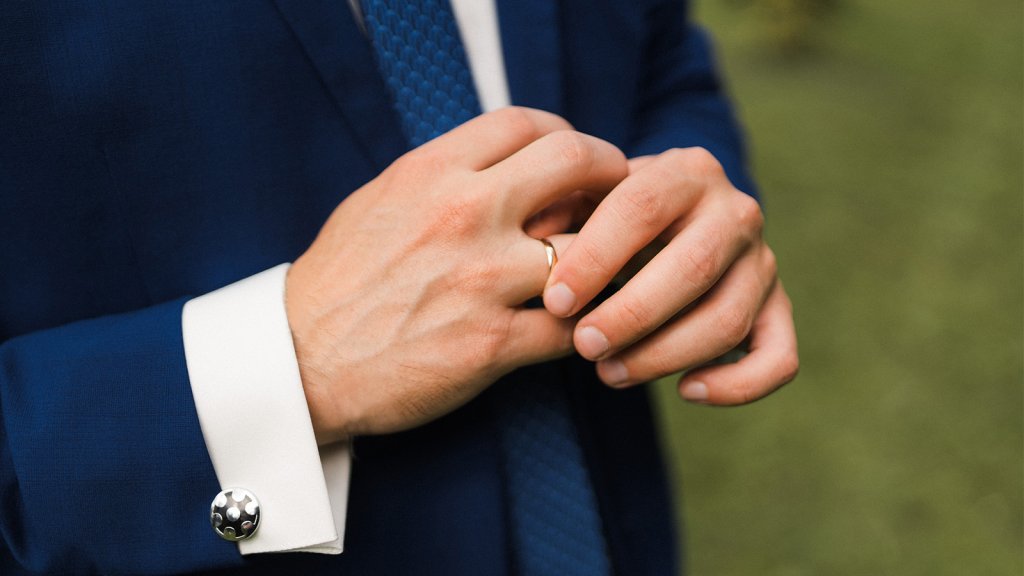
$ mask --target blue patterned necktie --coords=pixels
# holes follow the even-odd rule
[[[416,147],[444,133],[481,113],[465,54],[448,0],[421,0],[403,1],[361,0],[365,26],[376,51],[378,64],[392,96],[408,141]]]
[[[536,378],[526,382],[515,381],[493,391],[492,400],[497,410],[506,476],[513,551],[517,573],[526,576],[557,575],[602,576],[611,572],[596,501],[574,425],[571,420],[565,388]],[[449,0],[361,0],[365,25],[376,52],[379,66],[391,93],[408,141],[414,148],[480,114],[481,110]],[[542,370],[528,370],[531,375]]]

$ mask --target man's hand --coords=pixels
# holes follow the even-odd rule
[[[403,156],[374,180],[355,192],[337,207],[310,248],[290,268],[286,290],[287,310],[314,429],[321,444],[350,435],[399,431],[430,421],[460,406],[502,375],[518,367],[567,355],[572,349],[572,321],[556,318],[543,309],[524,309],[522,303],[541,293],[549,273],[543,245],[523,230],[546,235],[566,231],[550,223],[569,219],[555,215],[537,220],[537,214],[584,189],[606,194],[628,174],[627,160],[618,149],[601,140],[574,132],[565,121],[549,113],[513,108],[481,116]]]
[[[692,401],[722,405],[741,404],[760,398],[794,378],[798,368],[797,346],[790,302],[777,278],[775,256],[761,238],[763,221],[758,202],[731,186],[719,163],[704,148],[674,149],[657,156],[630,160],[630,175],[605,198],[560,258],[543,294],[546,308],[560,318],[577,314],[640,252],[662,242],[662,248],[616,293],[580,319],[574,331],[575,346],[582,355],[597,362],[598,375],[609,385],[623,387],[690,369],[680,382],[681,396]],[[747,340],[750,353],[735,363],[701,367]]]

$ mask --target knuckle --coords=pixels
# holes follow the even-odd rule
[[[799,356],[795,350],[790,350],[780,359],[778,368],[780,377],[780,384],[785,384],[790,382],[795,379],[799,372],[800,367]]]
[[[661,154],[657,163],[658,167],[650,167],[661,171],[657,173],[664,181],[675,182],[683,189],[702,189],[707,187],[709,183],[719,181],[725,177],[723,168],[713,154],[703,147],[669,149]]]
[[[726,307],[718,314],[717,321],[718,327],[723,338],[730,347],[734,347],[744,340],[749,333],[753,322],[753,314],[745,307],[732,305]]]
[[[399,157],[398,162],[413,166],[429,165],[432,159],[436,157],[437,150],[443,147],[435,145],[430,141],[409,151]]]
[[[517,140],[527,140],[532,141],[540,133],[540,128],[534,112],[526,108],[520,107],[509,107],[496,112],[503,132],[510,135]]]
[[[721,270],[720,255],[715,248],[716,244],[714,239],[705,238],[694,241],[690,249],[679,251],[681,261],[678,265],[680,269],[685,271],[687,277],[694,286],[703,289],[710,287],[719,277]]]
[[[665,206],[664,196],[655,187],[645,186],[635,186],[622,193],[620,202],[615,205],[622,220],[631,223],[637,223],[646,228],[656,227],[661,221]]]
[[[653,162],[645,169],[655,182],[664,183],[673,183],[675,188],[687,188],[691,186],[691,178],[680,167],[679,163],[674,161],[670,157],[665,161]]]
[[[421,173],[432,174],[441,174],[448,168],[451,163],[451,158],[449,153],[443,148],[439,146],[431,146],[428,145],[419,147],[408,155],[414,165]]]
[[[683,150],[686,156],[686,162],[689,167],[696,172],[704,176],[720,176],[723,172],[722,166],[711,152],[705,148],[700,146],[688,148]]]
[[[552,145],[557,156],[563,164],[571,169],[581,172],[589,171],[594,161],[594,154],[592,148],[581,133],[569,130],[559,130],[550,135]]]
[[[711,152],[704,147],[697,146],[685,148],[672,148],[662,153],[661,157],[670,164],[690,172],[704,176],[718,175],[722,173],[722,166]]]
[[[764,226],[764,216],[760,205],[753,197],[738,191],[734,195],[733,201],[735,218],[740,225],[754,237],[760,236]]]
[[[428,225],[430,231],[442,237],[456,238],[474,235],[483,225],[483,217],[480,198],[470,195],[457,195],[453,194],[445,201],[434,205],[432,217]]]
[[[433,146],[429,143],[404,154],[393,162],[385,173],[392,177],[392,182],[404,184],[403,188],[408,188],[409,183],[419,183],[435,181],[449,170],[451,164],[451,160],[444,148]]]
[[[679,148],[672,148],[663,152],[659,155],[659,159],[673,166],[677,169],[687,163],[689,158],[689,149]]]

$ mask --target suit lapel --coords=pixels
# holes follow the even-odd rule
[[[388,92],[377,70],[372,47],[356,22],[348,3],[343,0],[274,0],[281,15],[296,36],[345,120],[356,136],[368,160],[381,170],[408,149]],[[552,0],[495,0],[512,103],[563,114],[562,59],[559,4]]]
[[[293,32],[320,76],[328,92],[357,138],[360,146],[371,163],[381,171],[408,148],[391,103],[391,98],[378,72],[372,47],[356,22],[348,3],[344,0],[275,0],[276,7]]]
[[[542,109],[561,115],[564,110],[562,83],[562,58],[559,3],[554,0],[496,0],[505,62],[512,104]]]

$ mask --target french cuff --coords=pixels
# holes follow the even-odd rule
[[[182,314],[183,339],[188,372],[202,432],[221,488],[244,488],[259,501],[259,522],[251,536],[237,542],[241,554],[294,551],[334,554],[342,552],[351,462],[348,444],[339,443],[317,448],[284,304],[285,279],[289,265],[284,264],[186,302]]]

